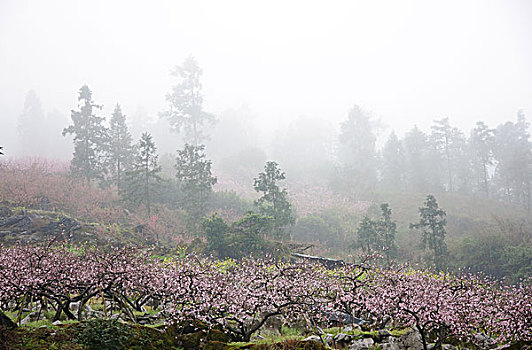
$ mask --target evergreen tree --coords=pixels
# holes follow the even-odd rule
[[[355,186],[358,190],[366,191],[372,189],[376,181],[376,152],[375,147],[376,137],[369,117],[363,112],[359,106],[355,105],[349,113],[347,120],[341,124],[341,132],[339,138],[339,159],[343,166],[343,168],[349,187]]]
[[[468,174],[464,174],[465,145],[466,145],[465,138],[462,132],[458,128],[450,126],[449,118],[444,118],[433,123],[436,123],[432,127],[431,139],[433,143],[440,155],[445,161],[445,166],[448,179],[448,183],[447,190],[451,192],[455,191],[457,180],[467,181],[469,178]],[[462,188],[467,187],[463,182],[461,185]],[[465,164],[465,169],[467,170],[470,168]]]
[[[496,129],[494,154],[497,164],[495,174],[498,185],[502,196],[507,200],[522,205],[530,211],[530,189],[532,157],[530,137],[528,130],[528,123],[523,112],[519,110],[517,123],[508,122],[500,126]]]
[[[447,248],[445,240],[446,232],[446,215],[445,211],[439,208],[436,200],[433,195],[428,195],[423,207],[419,208],[420,218],[419,222],[410,224],[410,229],[420,229],[422,234],[421,246],[424,250],[428,248],[433,252],[429,259],[435,267],[437,271],[441,271],[445,267],[445,263],[447,252]]]
[[[393,131],[392,131],[382,151],[381,166],[381,182],[386,189],[390,189],[396,191],[404,190],[405,170],[405,158],[403,146]]]
[[[167,94],[166,99],[169,104],[169,109],[159,114],[168,119],[173,130],[185,133],[185,141],[197,146],[204,142],[208,138],[204,133],[204,129],[207,124],[213,124],[216,119],[212,114],[208,113],[203,110],[203,103],[202,86],[200,80],[202,71],[193,57],[188,57],[184,62],[182,66],[176,66],[172,73],[178,80],[177,84],[173,87],[171,94]]]
[[[428,159],[429,145],[426,135],[415,125],[410,131],[405,134],[403,142],[405,151],[406,167],[406,179],[407,189],[411,191],[421,192],[429,189],[430,185],[429,174],[430,172]]]
[[[229,229],[229,227],[222,217],[221,218],[218,214],[214,214],[209,217],[205,217],[202,221],[201,225],[202,229],[207,241],[206,248],[207,253],[214,253],[220,258],[224,258],[227,254],[227,236]]]
[[[268,161],[264,168],[264,172],[259,173],[258,177],[254,179],[254,189],[258,192],[262,193],[261,197],[255,201],[255,204],[262,215],[271,216],[274,220],[274,228],[273,232],[276,238],[283,239],[288,238],[289,234],[286,230],[287,226],[292,226],[296,223],[293,215],[291,205],[288,199],[288,193],[286,189],[282,189],[278,186],[277,182],[285,179],[285,173],[281,171],[276,162],[272,161]]]
[[[158,160],[157,149],[149,133],[145,132],[142,135],[136,148],[136,153],[131,170],[126,172],[126,185],[123,193],[126,200],[135,205],[145,205],[148,214],[150,216],[153,197],[157,190],[158,185],[162,180],[160,176],[161,168],[158,164]]]
[[[176,160],[176,176],[180,183],[181,190],[183,194],[181,205],[187,212],[191,220],[188,228],[195,232],[200,221],[207,211],[208,201],[212,193],[212,186],[216,184],[217,178],[212,175],[211,170],[211,161],[205,158],[204,149],[204,145],[196,146],[187,143],[183,150],[177,150],[178,154]]]
[[[104,118],[96,116],[93,109],[101,109],[101,106],[95,104],[92,98],[92,93],[88,86],[85,85],[80,88],[78,99],[79,103],[79,111],[71,110],[71,117],[73,124],[63,130],[63,135],[70,134],[74,134],[74,149],[73,158],[71,162],[71,170],[73,174],[85,177],[89,181],[93,179],[102,177],[103,173],[103,158],[106,150],[107,138],[107,132],[103,124]]]
[[[119,104],[117,104],[115,108],[110,121],[109,134],[108,157],[109,167],[112,180],[119,190],[122,188],[122,175],[131,168],[133,149],[132,142],[132,138],[126,123],[126,117],[122,112]]]
[[[472,131],[469,139],[470,153],[472,158],[471,160],[473,167],[473,171],[477,180],[477,187],[484,193],[486,198],[490,196],[489,189],[489,183],[490,177],[488,168],[494,164],[493,151],[495,138],[493,129],[489,129],[485,123],[480,121],[476,123],[476,127]]]
[[[385,255],[386,263],[389,265],[392,259],[396,256],[397,248],[395,241],[396,231],[396,224],[391,217],[391,210],[388,204],[386,203],[380,205],[381,211],[381,217],[377,220],[373,220],[367,215],[363,218],[359,225],[357,232],[357,246],[360,247],[365,254],[377,253]]]
[[[18,129],[20,144],[20,151],[25,155],[38,155],[45,156],[48,146],[47,141],[45,117],[41,102],[34,90],[30,90],[26,95],[23,112],[18,119]]]
[[[361,221],[357,230],[357,246],[361,248],[364,253],[370,254],[376,250],[379,245],[379,238],[377,232],[377,226],[376,222],[366,215]]]
[[[397,247],[395,242],[397,227],[396,223],[392,220],[391,216],[392,212],[387,203],[383,203],[385,204],[381,204],[381,218],[378,224],[378,228],[381,238],[383,254],[385,255],[386,259],[386,263],[389,265],[391,261],[397,254]]]

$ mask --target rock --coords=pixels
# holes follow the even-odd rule
[[[55,321],[51,324],[55,326],[63,325],[63,323],[59,320]]]
[[[486,335],[481,333],[479,333],[475,335],[474,340],[474,344],[483,349],[493,349],[497,347],[497,342],[493,339]]]
[[[40,313],[36,311],[32,312],[30,312],[25,318],[21,320],[21,325],[25,325],[35,321],[42,320],[46,319],[46,318],[43,313]]]
[[[12,211],[7,207],[2,206],[1,208],[0,206],[0,217],[9,217],[13,215]]]
[[[416,330],[411,330],[406,333],[398,337],[389,337],[388,350],[397,348],[401,349],[418,350],[422,350],[423,346],[421,336]]]
[[[442,344],[442,350],[456,350],[458,349],[454,346],[450,344]]]
[[[312,335],[308,337],[303,340],[304,341],[314,341],[321,342],[321,338],[319,336],[315,335]]]
[[[384,329],[380,329],[377,334],[372,334],[371,337],[376,343],[380,343],[387,342],[389,337],[391,336],[391,334],[388,330]]]
[[[381,350],[400,350],[400,349],[396,342],[392,342],[390,343],[382,343],[380,346]]]
[[[20,322],[21,325],[26,325],[30,323],[31,322],[32,322],[31,318],[31,314],[27,315],[24,319],[23,318]]]
[[[78,311],[80,303],[81,302],[72,302],[74,303],[70,303],[69,306],[70,311],[74,311],[72,312]]]
[[[58,221],[53,221],[49,223],[45,226],[40,229],[43,235],[51,235],[64,234],[71,235],[75,231],[81,229],[81,225],[75,220],[71,218],[63,217]]]
[[[383,338],[390,337],[392,335],[389,331],[385,329],[382,329],[378,331],[380,337]]]
[[[322,339],[326,344],[330,346],[330,344],[331,346],[334,340],[334,336],[331,334],[325,334],[322,338]]]
[[[346,333],[353,332],[353,328],[352,326],[348,326],[343,328],[343,332]]]
[[[25,225],[28,221],[28,219],[31,223],[31,219],[24,215],[14,215],[9,217],[4,221],[2,226],[14,226],[21,227]]]
[[[342,346],[350,343],[354,338],[354,336],[343,333],[338,333],[334,338],[335,343],[338,345]]]
[[[373,348],[374,344],[374,342],[372,338],[363,338],[363,339],[352,342],[348,349],[351,350],[356,350],[369,349]]]
[[[351,324],[362,325],[368,322],[366,321],[361,319],[342,312],[337,311],[335,312],[326,312],[325,314],[329,322],[343,324]]]

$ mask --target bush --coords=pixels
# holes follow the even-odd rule
[[[112,350],[114,349],[119,350],[125,348],[125,346],[129,341],[131,337],[126,326],[115,320],[110,320],[97,319],[93,320],[90,320],[80,325],[80,330],[77,336],[77,342],[83,345],[90,350],[98,350],[105,349]]]

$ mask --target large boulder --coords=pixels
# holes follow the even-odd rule
[[[372,338],[365,338],[352,342],[348,349],[351,350],[362,350],[369,349],[373,348],[375,343],[374,342]]]
[[[398,350],[402,349],[415,350],[422,350],[423,346],[420,333],[414,330],[411,330],[406,333],[398,337],[388,337],[388,342],[381,344],[381,348],[385,350]]]

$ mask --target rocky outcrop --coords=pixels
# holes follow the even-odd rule
[[[35,243],[48,240],[54,237],[60,236],[62,240],[75,241],[91,241],[95,239],[95,235],[87,229],[83,229],[82,225],[76,220],[53,212],[33,211],[28,211],[24,209],[17,210],[13,210],[8,207],[0,206],[0,241],[7,244],[16,242],[27,243]]]

